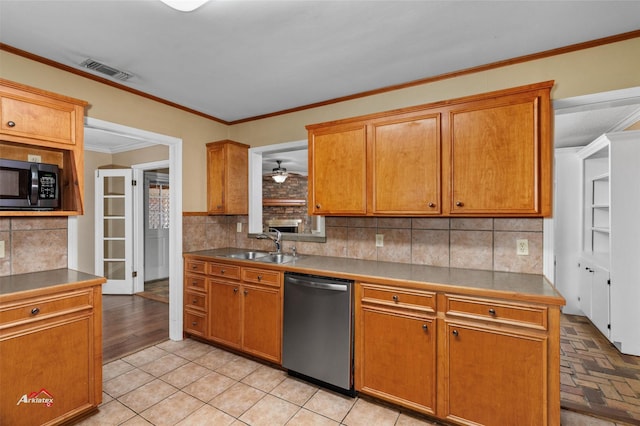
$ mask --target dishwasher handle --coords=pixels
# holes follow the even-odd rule
[[[286,283],[318,289],[325,290],[347,292],[348,288],[347,284],[330,283],[304,279],[287,276],[286,279]]]

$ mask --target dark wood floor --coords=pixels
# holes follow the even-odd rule
[[[113,295],[103,295],[103,363],[109,362],[152,345],[168,339],[169,333],[169,304],[137,296]]]

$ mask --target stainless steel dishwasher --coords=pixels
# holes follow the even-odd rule
[[[353,395],[353,285],[353,281],[318,276],[289,273],[285,273],[284,288],[284,312],[282,365],[292,374],[316,381],[342,392]]]

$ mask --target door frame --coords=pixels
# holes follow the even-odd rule
[[[134,282],[134,292],[140,292],[144,290],[145,275],[144,266],[144,231],[145,225],[144,210],[144,206],[146,202],[144,195],[144,172],[148,170],[152,170],[160,168],[168,168],[171,172],[169,160],[136,164],[131,166],[133,170],[133,179],[138,182],[134,189],[134,215],[133,219],[134,223],[134,233],[133,237],[134,251],[134,262],[133,267],[137,274],[136,280]],[[174,225],[171,221],[173,219],[170,215],[170,230]],[[172,192],[170,189],[170,204],[172,200]],[[171,178],[169,175],[169,185],[172,186]],[[172,252],[170,247],[170,256]],[[171,276],[169,281],[171,284]]]
[[[182,190],[170,192],[170,220],[173,225],[170,230],[169,240],[170,248],[169,271],[169,339],[176,341],[183,340],[183,298],[182,219]],[[169,179],[174,188],[183,188],[182,177],[182,139],[109,122],[89,117],[85,117],[85,126],[98,131],[124,136],[145,142],[150,145],[154,144],[167,145],[169,149]],[[79,239],[77,221],[74,217],[68,221],[68,268],[77,270],[78,264],[78,248],[77,243]]]

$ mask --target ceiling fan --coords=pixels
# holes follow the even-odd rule
[[[277,183],[284,183],[288,176],[299,176],[300,174],[292,172],[288,172],[286,168],[281,167],[282,160],[276,160],[277,167],[272,169],[272,173],[267,174],[266,176],[271,176],[273,180]]]

